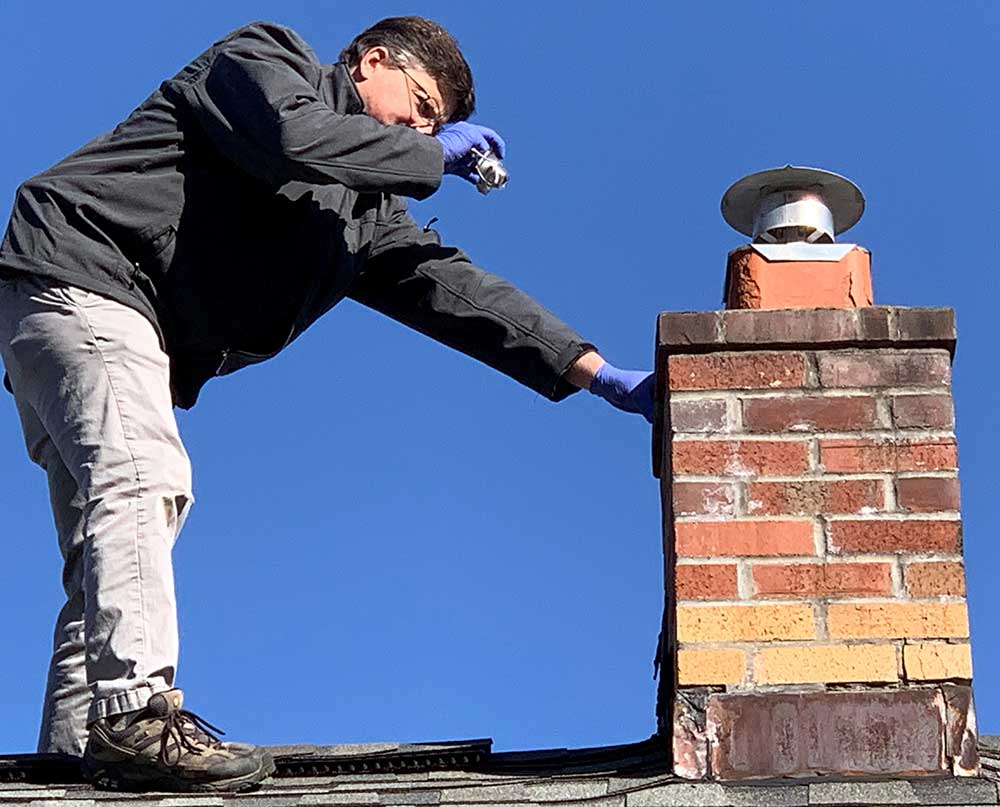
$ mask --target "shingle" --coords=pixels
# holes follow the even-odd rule
[[[608,791],[608,781],[602,778],[580,781],[558,781],[535,784],[531,782],[524,787],[529,800],[533,802],[564,801],[580,799],[590,799],[607,795]]]
[[[764,807],[806,807],[809,803],[809,792],[805,785],[762,785],[758,786],[736,785],[725,785],[714,783],[674,783],[629,793],[626,797],[626,807]]]
[[[304,805],[310,804],[319,805],[351,805],[356,804],[360,805],[375,804],[379,803],[378,795],[374,792],[357,791],[340,793],[336,792],[306,794],[301,797],[300,803]]]
[[[436,805],[440,803],[441,795],[440,790],[418,789],[380,790],[378,794],[380,803],[386,805]]]
[[[518,802],[527,803],[531,801],[522,783],[512,783],[507,785],[497,784],[443,789],[441,795],[441,803],[502,803]]]
[[[0,799],[24,799],[28,798],[43,799],[63,799],[66,795],[66,789],[53,789],[40,786],[34,787],[24,784],[20,784],[15,787],[0,787]]]
[[[19,802],[27,807],[95,807],[96,803],[93,799],[46,799],[44,800],[33,800],[25,803]]]
[[[906,781],[892,781],[888,782],[832,782],[809,784],[809,803],[838,805],[847,804],[869,804],[873,805],[890,804],[904,804],[911,805],[917,803],[911,783]]]
[[[916,803],[923,805],[941,805],[960,804],[965,805],[998,804],[997,788],[994,783],[980,779],[944,779],[946,780],[922,782],[914,781],[911,786],[916,797]]]

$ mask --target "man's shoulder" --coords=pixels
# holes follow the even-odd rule
[[[319,62],[312,48],[299,33],[289,27],[276,22],[263,20],[249,23],[232,31],[215,43],[215,47],[223,49],[234,47],[246,47],[263,50],[272,50],[289,52]]]

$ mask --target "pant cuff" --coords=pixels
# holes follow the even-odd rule
[[[136,711],[145,707],[149,700],[153,695],[173,689],[165,683],[157,682],[145,682],[129,690],[94,699],[88,712],[87,722],[88,726],[98,720],[120,714]]]

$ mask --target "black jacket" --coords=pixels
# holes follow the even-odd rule
[[[459,249],[442,246],[435,232],[417,227],[400,196],[424,198],[436,191],[442,176],[443,157],[438,140],[402,126],[385,126],[368,117],[345,64],[321,65],[310,48],[291,30],[271,23],[255,23],[229,34],[164,83],[121,124],[20,186],[0,252],[0,270],[33,273],[102,294],[137,309],[153,323],[171,360],[171,380],[177,405],[189,409],[207,380],[273,356],[346,295],[486,363],[555,401],[576,390],[560,377],[581,353],[591,348],[578,334],[507,282],[474,266]]]

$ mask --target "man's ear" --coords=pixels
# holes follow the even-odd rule
[[[355,68],[355,80],[362,80],[371,78],[375,71],[380,68],[385,68],[390,64],[389,52],[384,46],[375,46],[367,50],[362,56]]]

